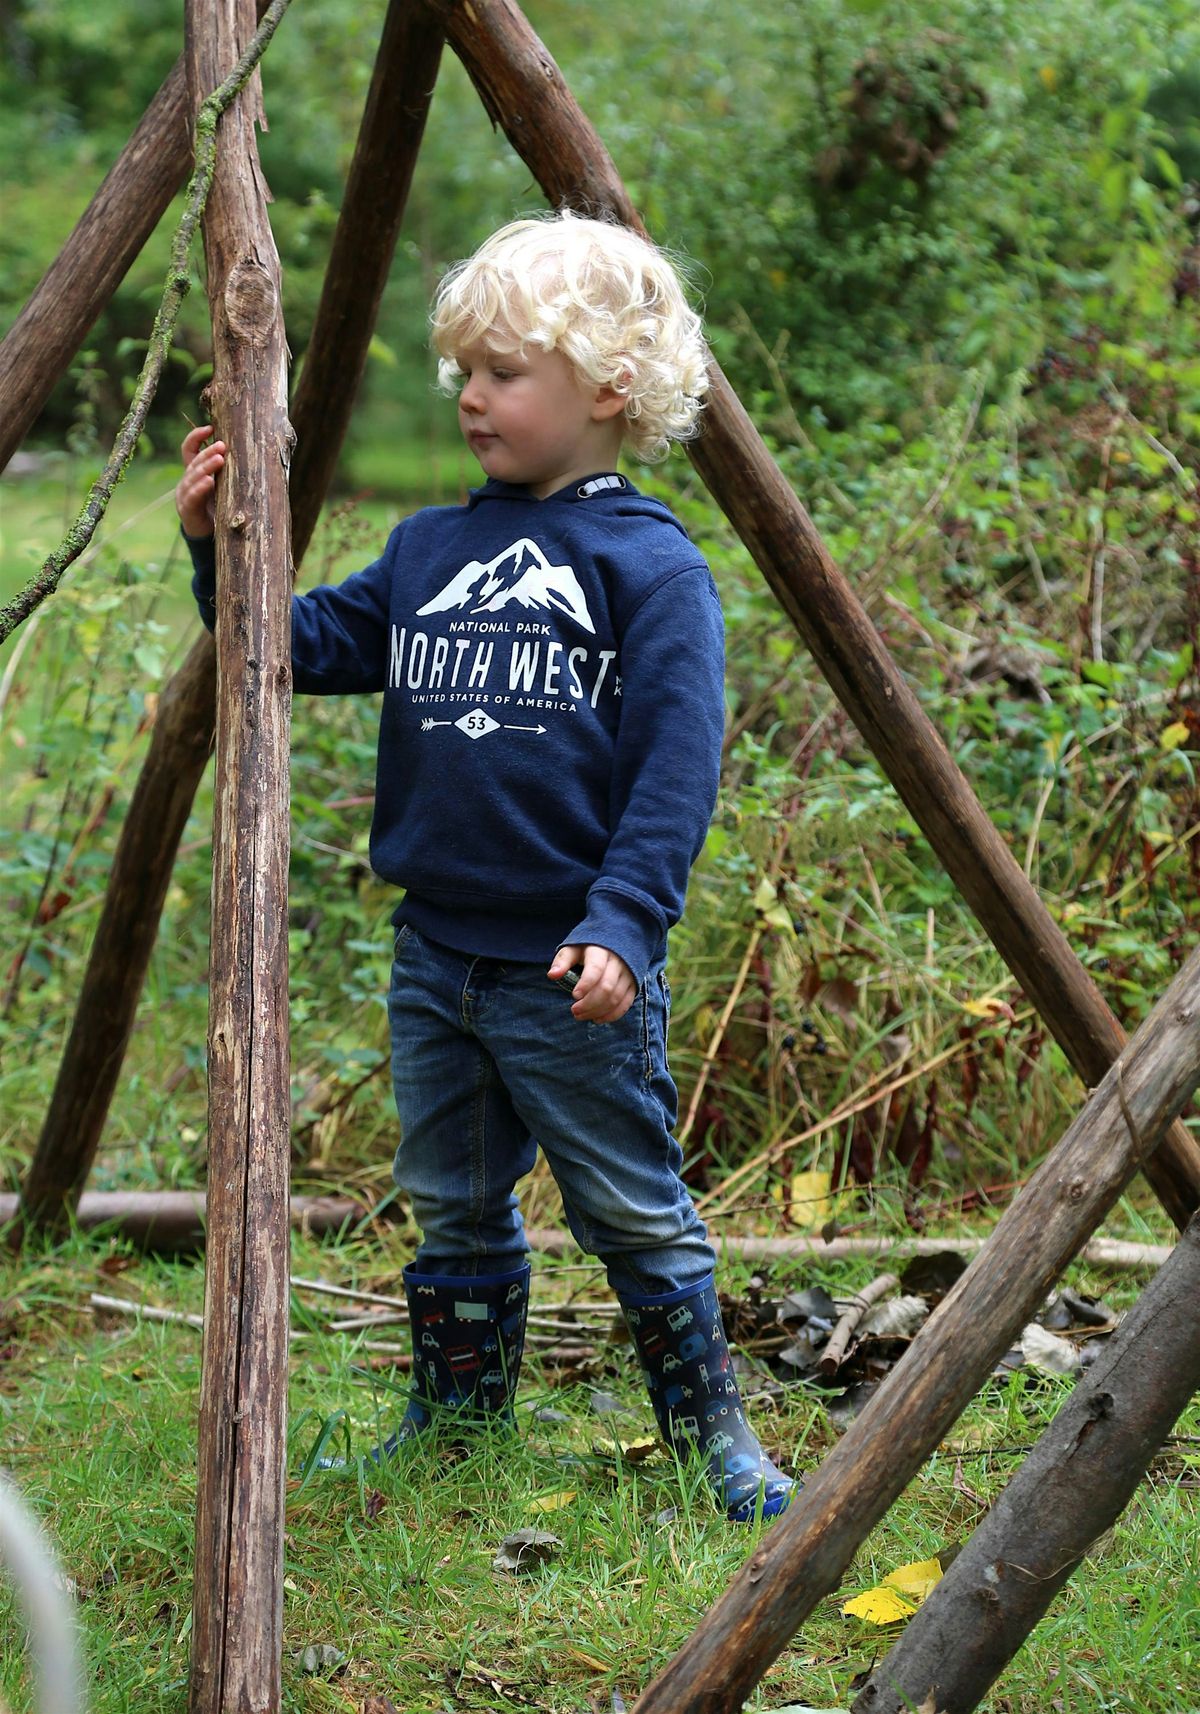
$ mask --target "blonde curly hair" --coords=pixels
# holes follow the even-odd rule
[[[470,257],[454,265],[440,282],[431,315],[432,343],[439,357],[438,380],[444,391],[455,392],[462,372],[457,354],[482,342],[501,352],[518,352],[531,345],[544,351],[560,350],[590,386],[610,386],[627,399],[624,412],[627,437],[635,456],[648,463],[664,458],[672,441],[693,438],[708,383],[701,319],[688,305],[675,261],[628,227],[563,211],[553,215],[520,219],[498,230]]]

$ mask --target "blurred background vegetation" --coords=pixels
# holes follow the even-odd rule
[[[684,254],[719,358],[985,803],[1126,1024],[1141,1019],[1195,940],[1200,706],[1195,661],[1200,592],[1196,466],[1200,435],[1200,18],[1190,0],[808,0],[804,2],[530,0],[528,12],[605,141],[655,235]],[[855,1180],[914,1221],[936,1196],[1001,1198],[1076,1108],[1080,1090],[803,652],[731,531],[680,459],[637,478],[676,506],[713,563],[728,608],[730,729],[722,801],[674,949],[673,1060],[684,1098],[692,1183],[715,1200],[728,1168],[753,1161],[730,1217],[805,1222],[808,1168]],[[146,441],[99,543],[45,610],[0,652],[0,1178],[14,1185],[36,1137],[154,702],[195,630],[170,505],[174,450],[199,406],[210,354],[204,294],[192,292]],[[393,1136],[383,1055],[391,898],[365,866],[374,752],[373,707],[320,701],[295,710],[292,923],[296,1181],[385,1191]],[[309,582],[363,562],[406,506],[456,498],[474,478],[424,344],[426,304],[441,268],[540,197],[447,53],[364,389],[330,508],[300,577]],[[10,324],[180,51],[180,9],[164,0],[5,0],[0,10],[0,330]],[[269,131],[262,139],[296,367],[303,358],[384,6],[325,0],[289,12],[263,64]],[[202,1181],[209,803],[203,793],[176,873],[142,1019],[95,1182],[100,1187]],[[124,410],[159,295],[175,208],[127,278],[0,489],[0,597],[25,581],[56,541]]]

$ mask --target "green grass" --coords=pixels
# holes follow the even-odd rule
[[[518,1437],[488,1436],[457,1466],[423,1453],[358,1481],[330,1474],[297,1475],[324,1422],[344,1410],[358,1450],[393,1422],[402,1405],[352,1337],[312,1333],[293,1346],[286,1553],[284,1707],[291,1714],[360,1707],[369,1695],[387,1695],[404,1714],[475,1710],[572,1714],[610,1706],[613,1688],[632,1699],[676,1650],[752,1549],[757,1531],[727,1525],[672,1462],[616,1467],[591,1452],[615,1420],[589,1410],[589,1386],[602,1386],[630,1409],[620,1434],[646,1433],[652,1423],[628,1346],[602,1347],[594,1378],[562,1387],[533,1357],[526,1363]],[[93,1319],[86,1306],[90,1290],[197,1312],[203,1300],[200,1267],[120,1256],[100,1241],[1,1265],[6,1342],[0,1376],[5,1463],[46,1525],[66,1573],[75,1583],[94,1714],[173,1714],[186,1706],[200,1338],[190,1327]],[[1200,1408],[1194,1405],[1111,1537],[1092,1555],[985,1704],[997,1714],[1123,1710],[1130,1714],[1195,1714],[1200,1603],[1195,1556]],[[843,1589],[822,1602],[747,1706],[848,1707],[850,1680],[887,1649],[888,1634],[841,1615],[840,1604],[891,1570],[966,1537],[1067,1392],[1064,1384],[1018,1376],[987,1388],[861,1550]],[[319,1247],[296,1239],[294,1273],[389,1290],[405,1253],[400,1237]],[[756,1406],[758,1430],[803,1473],[835,1441],[820,1394],[798,1387],[780,1407]],[[532,1524],[561,1538],[558,1557],[527,1576],[497,1574],[491,1561],[504,1535]],[[0,1694],[16,1711],[25,1706],[20,1632],[6,1597],[0,1595]],[[543,1259],[535,1269],[534,1309],[598,1290],[589,1274]],[[325,1643],[345,1658],[335,1676],[306,1675],[300,1654]],[[868,1276],[862,1263],[821,1272],[842,1293]],[[779,1267],[771,1290],[813,1283],[813,1269]],[[549,1403],[569,1420],[543,1425],[529,1409]],[[1129,1299],[1132,1284],[1107,1280],[1107,1300]],[[575,1499],[546,1513],[536,1503],[568,1491]]]

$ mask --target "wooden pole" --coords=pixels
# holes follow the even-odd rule
[[[187,124],[186,74],[182,57],[173,67],[57,257],[0,344],[0,470],[4,469],[32,426],[51,393],[189,173],[193,154]],[[258,16],[264,14],[269,0],[257,0]]]
[[[1200,1219],[1193,1219],[1173,1253],[1068,1399],[958,1557],[854,1702],[850,1714],[901,1714],[918,1707],[935,1707],[939,1714],[971,1714],[1093,1544],[1129,1503],[1149,1463],[1200,1382]]]
[[[182,60],[176,63],[62,249],[0,344],[0,471],[25,438],[49,396],[150,235],[189,171],[192,154],[186,119],[186,81]]]
[[[216,657],[211,639],[206,632],[162,692],[147,755],[122,827],[70,1031],[39,1140],[22,1187],[20,1215],[11,1237],[17,1243],[28,1230],[56,1236],[65,1230],[89,1176],[135,1019],[137,1002],[149,964],[177,850],[213,745],[212,710],[215,703]],[[209,710],[207,719],[197,719],[197,707]]]
[[[1077,1118],[844,1437],[814,1473],[680,1651],[636,1703],[636,1714],[734,1714],[816,1604],[837,1587],[855,1551],[956,1420],[1087,1235],[1095,1229],[1200,1079],[1200,956],[1194,953]]]
[[[305,483],[293,483],[293,528],[307,543],[332,480],[367,358],[367,350],[390,269],[440,63],[444,39],[440,25],[405,0],[390,0],[313,330],[295,392],[294,417],[312,439],[305,461]]]
[[[190,1707],[193,1714],[272,1714],[280,1703],[289,1274],[289,1086],[287,957],[288,783],[291,559],[287,475],[293,438],[287,414],[287,360],[278,265],[253,133],[262,100],[257,73],[220,122],[218,162],[203,226],[214,344],[211,419],[229,451],[217,501],[216,544],[218,573],[216,775],[213,857],[213,933],[210,971],[208,1237],[200,1411]],[[185,53],[191,102],[196,107],[237,61],[255,29],[254,0],[187,0]]]
[[[41,1135],[23,1185],[23,1226],[42,1232],[64,1231],[90,1173],[129,1041],[176,853],[213,742],[216,671],[212,639],[204,632],[163,694],[150,747],[124,823],[72,1026]],[[291,472],[294,558],[302,561],[334,472],[366,358],[416,162],[443,41],[440,25],[402,0],[391,0],[331,254],[339,260],[324,289],[294,407],[297,442]]]
[[[778,600],[963,895],[1087,1086],[1098,1082],[1119,1051],[1125,1035],[954,762],[716,364],[710,359],[711,390],[701,437],[687,449],[710,491],[744,541]],[[428,0],[490,113],[553,203],[614,217],[641,231],[642,223],[603,144],[565,85],[560,70],[512,0]],[[1200,1204],[1200,1143],[1176,1124],[1145,1171],[1161,1201],[1181,1229]]]

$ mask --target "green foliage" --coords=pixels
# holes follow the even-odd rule
[[[915,0],[731,10],[729,0],[615,13],[601,35],[582,0],[547,0],[532,13],[657,231],[694,257],[714,341],[777,455],[996,822],[1128,1024],[1141,1018],[1194,938],[1197,565],[1195,479],[1200,407],[1182,177],[1198,24],[1182,0],[1095,12],[1081,0],[964,0],[949,20]],[[674,1058],[685,1096],[706,1079],[688,1142],[698,1191],[766,1147],[777,1151],[751,1185],[757,1207],[808,1157],[904,1197],[921,1176],[1015,1178],[1071,1111],[1077,1092],[896,797],[812,668],[727,525],[675,467],[637,478],[675,503],[720,578],[728,615],[730,739],[720,810],[675,947]],[[3,718],[15,828],[4,860],[9,1172],[34,1135],[112,844],[146,738],[137,725],[178,650],[187,596],[159,590],[163,534],[94,559],[13,667]],[[316,1175],[386,1186],[388,1128],[382,1005],[392,903],[364,864],[375,741],[371,708],[318,701],[296,710],[292,919],[297,1155]],[[346,463],[349,481],[390,498],[332,512],[303,576],[332,577],[367,559],[402,506],[455,498],[473,478],[446,404],[430,389],[424,311],[438,269],[511,212],[537,205],[527,174],[492,132],[468,79],[447,55]],[[77,0],[7,11],[2,127],[30,153],[29,221],[6,222],[0,242],[0,301],[16,305],[174,53],[177,19],[157,4],[134,25],[119,0],[103,37]],[[294,350],[302,355],[380,21],[340,1],[286,18],[263,67],[272,128],[263,138]],[[104,1173],[126,1179],[199,1176],[207,842],[204,804],[187,839]],[[164,258],[147,253],[79,359],[44,426],[91,461],[139,358]],[[207,372],[202,293],[195,293],[156,432],[173,446]],[[789,1151],[781,1146],[877,1087],[900,1050],[907,1110],[839,1120]],[[53,531],[8,530],[0,593]],[[753,935],[761,942],[724,1035],[718,1021]],[[153,475],[164,506],[173,476]],[[911,1123],[925,1136],[914,1168]]]

